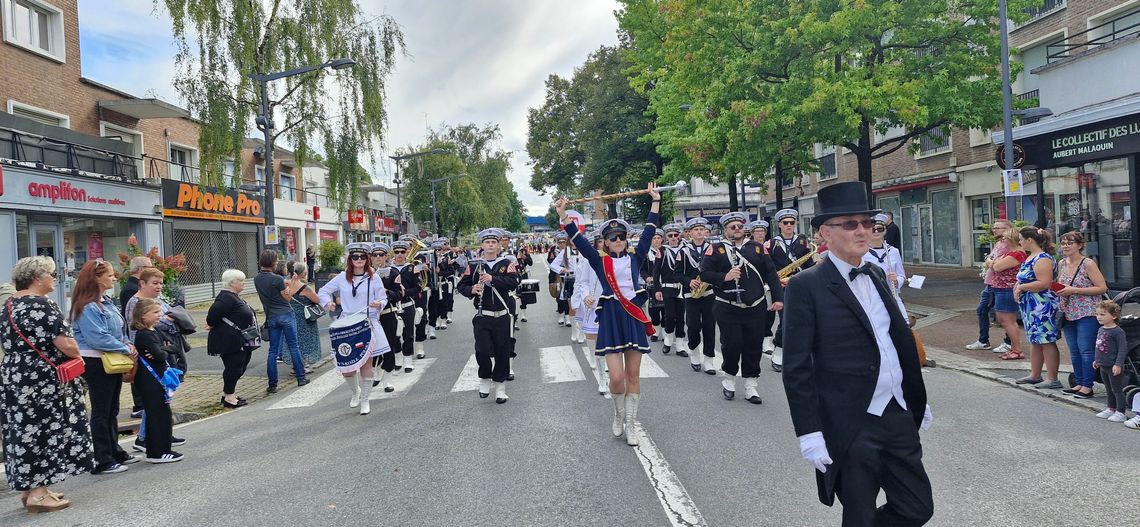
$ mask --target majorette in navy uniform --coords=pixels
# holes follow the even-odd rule
[[[396,358],[399,348],[398,316],[402,289],[397,280],[398,273],[389,266],[388,261],[391,251],[390,245],[382,242],[372,242],[371,247],[371,261],[377,277],[381,280],[389,300],[388,304],[378,314],[378,321],[394,351],[373,359],[374,374],[373,381],[373,388],[384,382],[384,392],[390,392],[395,391],[391,376],[396,369]]]
[[[462,295],[473,300],[477,312],[472,320],[476,360],[478,364],[478,375],[480,380],[479,395],[483,399],[489,396],[493,382],[495,390],[497,403],[504,403],[509,399],[504,389],[509,374],[512,331],[512,323],[507,298],[510,292],[517,288],[518,282],[515,265],[508,259],[499,255],[499,229],[485,229],[478,234],[483,250],[482,259],[471,259],[460,280],[457,291]]]
[[[684,295],[686,279],[682,273],[683,261],[682,224],[672,223],[663,226],[666,242],[662,248],[662,262],[657,267],[657,281],[660,286],[660,292],[663,303],[663,317],[662,324],[664,344],[662,350],[663,354],[667,354],[675,348],[678,356],[684,357],[689,355],[684,344],[685,334],[685,300]]]
[[[774,217],[778,230],[766,246],[772,259],[778,271],[811,252],[807,236],[796,234],[796,225],[798,221],[798,211],[789,208],[779,210]],[[783,343],[783,319],[780,315],[773,341],[775,347],[772,356],[772,369],[777,372],[782,371]],[[814,260],[808,259],[793,275],[814,265]]]
[[[783,309],[783,292],[773,263],[760,244],[743,235],[743,226],[748,216],[737,211],[721,216],[719,221],[724,231],[724,241],[709,247],[702,262],[701,280],[710,283],[715,291],[714,314],[721,334],[722,374],[722,393],[727,400],[733,400],[735,393],[735,377],[739,373],[745,384],[745,399],[754,404],[762,404],[757,390],[762,354],[763,329],[756,321],[765,319],[765,314],[770,308],[765,296],[765,285],[767,285],[772,299],[771,310]]]
[[[715,349],[716,327],[713,312],[714,299],[712,288],[708,287],[698,295],[700,268],[701,262],[710,244],[706,239],[709,233],[708,222],[705,218],[699,217],[687,220],[685,227],[690,231],[691,242],[682,248],[682,262],[681,273],[686,290],[685,311],[686,332],[688,333],[687,345],[691,366],[694,371],[701,371],[703,358],[703,370],[710,375],[716,375],[715,361]]]
[[[397,275],[395,279],[402,287],[403,294],[397,312],[400,324],[400,355],[395,358],[398,368],[402,366],[406,373],[411,373],[414,369],[415,311],[415,298],[421,291],[419,278],[414,269],[415,265],[407,262],[406,255],[410,247],[409,241],[399,240],[392,243],[392,252],[393,256],[391,267]]]
[[[351,243],[346,246],[347,257],[346,269],[320,288],[318,294],[321,305],[331,312],[336,306],[334,296],[338,296],[342,317],[367,311],[367,318],[371,331],[371,339],[366,349],[367,353],[362,359],[350,364],[341,364],[339,357],[336,368],[352,391],[350,407],[354,408],[358,406],[361,416],[370,413],[369,396],[373,387],[373,365],[372,358],[392,353],[392,349],[377,321],[377,313],[383,310],[388,303],[386,292],[380,279],[374,274],[369,261],[370,245],[366,243]]]
[[[595,309],[598,313],[599,329],[595,353],[606,356],[610,379],[609,387],[615,407],[612,433],[619,438],[625,432],[627,444],[636,446],[639,442],[635,424],[640,398],[640,379],[625,372],[640,372],[641,353],[650,353],[647,337],[654,333],[653,326],[641,307],[646,301],[645,289],[639,286],[639,269],[649,250],[653,235],[657,227],[660,196],[654,189],[656,185],[651,182],[648,187],[653,200],[639,244],[632,255],[627,251],[630,226],[622,220],[606,220],[601,227],[607,254],[600,255],[580,232],[578,225],[572,222],[564,227],[568,236],[589,263],[602,285],[602,294]],[[566,198],[556,201],[556,209],[564,224],[566,219]]]

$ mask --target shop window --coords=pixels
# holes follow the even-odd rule
[[[1120,158],[1087,163],[1080,167],[1045,170],[1045,176],[1050,188],[1057,189],[1055,203],[1046,203],[1046,217],[1049,227],[1058,235],[1071,231],[1081,231],[1087,242],[1085,254],[1096,259],[1110,287],[1119,288],[1131,288],[1133,280],[1132,227],[1131,193],[1135,190],[1130,185],[1127,159]]]
[[[959,233],[959,212],[957,194],[956,189],[931,193],[931,204],[933,216],[933,255],[935,263],[955,265],[961,264],[961,257]]]
[[[48,3],[32,0],[5,0],[3,5],[4,31],[4,41],[59,62],[65,62],[64,24],[62,11]]]

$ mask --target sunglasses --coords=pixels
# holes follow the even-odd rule
[[[680,236],[680,234],[678,233],[669,233],[665,235],[670,238],[675,238]]]
[[[374,257],[383,257],[387,255],[387,253],[385,252],[380,251],[376,252],[373,252],[372,255]]]
[[[367,254],[361,253],[355,253],[350,255],[350,259],[353,260],[367,260],[369,256]]]
[[[627,237],[625,233],[614,233],[607,236],[606,239],[611,242],[622,241],[626,241]]]
[[[885,232],[886,228],[881,226],[877,226],[872,229],[872,232],[877,233]]]
[[[794,220],[784,220],[780,222],[783,225],[795,225],[797,222]]]
[[[825,223],[824,225],[835,227],[842,227],[843,230],[850,231],[856,230],[860,225],[866,229],[872,229],[875,225],[875,221],[869,218],[868,219],[858,220],[848,220],[841,222]]]
[[[404,254],[408,251],[402,249],[398,249],[393,251],[393,254]]]
[[[726,230],[738,230],[742,228],[742,225],[738,224],[731,224],[724,226],[725,231]]]

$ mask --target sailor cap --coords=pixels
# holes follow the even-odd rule
[[[628,233],[631,229],[629,224],[625,221],[620,219],[611,219],[606,221],[602,224],[601,233],[604,238],[611,233],[620,232]]]
[[[477,234],[478,240],[483,241],[493,239],[497,241],[501,236],[501,229],[495,228],[489,228],[481,231]]]
[[[685,222],[684,227],[687,230],[697,227],[701,227],[708,228],[709,221],[702,217],[696,217],[690,219]]]
[[[679,223],[670,223],[663,226],[661,230],[665,231],[666,233],[671,232],[675,232],[679,233],[683,230],[683,226]]]
[[[747,223],[748,221],[747,215],[742,212],[730,212],[723,215],[719,218],[719,222],[722,227],[728,225],[728,223],[733,222]]]
[[[371,245],[371,252],[383,251],[385,253],[391,252],[391,249],[389,245],[383,242],[373,242]]]
[[[874,215],[873,220],[877,223],[881,223],[885,224],[888,219],[887,215],[883,213],[879,213],[879,214]]]
[[[780,221],[786,218],[798,219],[798,213],[795,209],[785,208],[787,209],[782,209],[777,212],[774,217],[775,221]]]

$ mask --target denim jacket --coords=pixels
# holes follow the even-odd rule
[[[124,330],[124,319],[119,310],[108,296],[104,296],[97,302],[93,302],[85,305],[78,319],[73,322],[74,337],[81,351],[85,351],[129,353]]]

